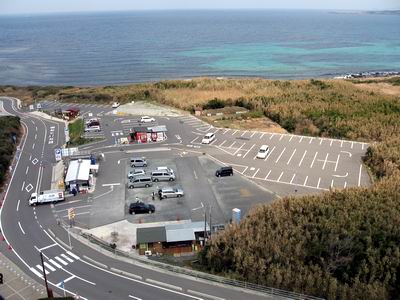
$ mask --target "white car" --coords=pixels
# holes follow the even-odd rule
[[[256,157],[260,159],[264,159],[268,156],[269,152],[269,147],[266,145],[262,145],[259,150]]]
[[[98,118],[91,118],[85,121],[86,126],[87,125],[90,124],[94,122],[98,122],[99,121]]]
[[[216,138],[214,133],[208,133],[203,137],[202,142],[202,144],[208,144],[212,143],[215,139]]]
[[[121,105],[120,104],[119,102],[115,102],[112,104],[112,108],[117,108]]]
[[[145,171],[142,169],[135,169],[131,171],[130,171],[127,176],[130,179],[134,178],[136,176],[140,176],[145,175]]]
[[[142,116],[140,120],[140,123],[148,123],[155,122],[155,119],[151,117],[147,116]]]
[[[173,169],[169,168],[165,166],[159,166],[161,167],[157,167],[156,170],[159,171],[166,171],[170,173],[170,174],[174,174],[174,173]]]

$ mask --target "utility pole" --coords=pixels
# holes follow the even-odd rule
[[[52,298],[53,296],[52,290],[48,288],[48,284],[47,280],[46,273],[44,265],[43,255],[41,251],[40,253],[41,262],[43,273],[44,278],[45,282],[45,285],[47,293],[48,298]]]
[[[204,209],[204,245],[205,247],[206,239],[207,232],[206,228],[206,224],[207,218],[206,209]]]
[[[209,220],[210,234],[209,238],[211,239],[212,232],[211,213],[212,205],[210,205],[209,208]]]

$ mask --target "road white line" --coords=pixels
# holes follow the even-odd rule
[[[362,147],[362,150],[364,150],[364,148],[365,144],[363,143],[361,143]]]
[[[242,148],[246,143],[244,143],[234,152],[233,156],[237,156],[236,155]]]
[[[301,136],[301,139],[300,137],[299,143],[301,143],[304,137],[305,136]]]
[[[41,252],[52,247],[57,246],[57,244],[55,243],[50,245],[49,245],[42,248],[38,249],[39,252]]]
[[[76,277],[75,275],[71,275],[71,276],[64,280],[62,281],[65,283],[71,280]]]
[[[77,209],[90,207],[92,206],[91,204],[89,205],[75,206],[72,208]],[[68,211],[68,209],[62,209],[60,210],[55,210],[56,213],[59,213],[64,211]]]
[[[226,144],[224,143],[228,140],[224,140],[218,147],[222,147],[223,144]]]
[[[56,269],[52,266],[46,262],[43,262],[46,268],[50,270],[52,272],[56,271]]]
[[[235,135],[238,131],[239,130],[235,130],[232,134],[233,135]]]
[[[343,146],[344,141],[342,140],[341,140],[340,147],[344,147]]]
[[[128,295],[128,297],[136,300],[142,300],[142,298],[140,298],[130,295]]]
[[[200,137],[197,137],[190,142],[191,143],[195,143],[195,141]]]
[[[291,135],[290,139],[289,137],[289,142],[291,142],[292,138],[293,140],[294,135]]]
[[[354,143],[355,142],[351,142],[351,149],[353,149]]]
[[[292,184],[296,175],[297,174],[293,174],[293,176],[290,182],[290,184]]]
[[[28,268],[37,276],[40,278],[43,278],[43,276],[41,272],[38,271],[33,267]]]
[[[311,136],[309,143],[310,144],[311,144],[314,138],[312,137]]]
[[[77,260],[81,259],[76,255],[70,251],[65,252],[76,260]]]
[[[228,131],[229,133],[230,129],[226,129],[223,133],[224,136]]]
[[[195,179],[199,179],[198,178],[197,174],[195,170],[193,170],[194,175]]]
[[[84,215],[90,214],[92,212],[89,211],[85,212],[75,213],[75,216]],[[64,215],[64,216],[61,217],[63,218],[68,218],[68,215]]]
[[[302,163],[307,152],[307,151],[306,149],[298,165],[300,167]]]
[[[307,175],[304,182],[304,186],[307,186],[308,175]]]
[[[17,212],[19,210],[20,200],[18,200],[16,210]]]
[[[347,182],[345,180],[344,185],[344,190],[347,186]]]
[[[282,133],[279,139],[280,142],[284,136]]]
[[[236,143],[236,141],[235,141],[227,148],[232,148]]]
[[[102,184],[103,187],[112,186],[118,186],[122,183],[112,183],[108,184]]]
[[[262,139],[264,137],[265,133],[263,133],[260,135],[260,139]]]
[[[277,180],[279,182],[281,178],[282,177],[284,172],[282,171],[280,175]]]
[[[267,156],[264,160],[265,161],[267,161],[268,158],[272,156],[271,155],[275,149],[276,147],[275,145],[270,152],[269,152]]]
[[[252,149],[254,148],[255,144],[253,144],[249,150],[244,154],[243,158],[245,158]]]
[[[36,140],[37,139],[37,135],[36,133],[34,139]]]
[[[276,160],[275,163],[279,163],[278,162],[282,156],[286,149],[286,146]]]
[[[336,172],[337,171],[338,163],[340,158],[340,154],[339,154],[336,162],[334,171]]]
[[[188,289],[187,292],[204,298],[214,300],[224,300],[226,299],[222,298],[211,295],[200,292],[199,292],[192,290]]]
[[[331,147],[332,145],[334,140],[331,139],[330,144]]]
[[[312,162],[310,166],[310,168],[312,168],[314,164],[316,158],[318,154],[318,152],[316,152]]]
[[[61,254],[62,257],[72,263],[73,262],[75,261],[71,259],[71,258],[64,254]]]
[[[33,143],[32,148],[33,150],[35,147],[35,143]]]
[[[322,145],[323,140],[324,139],[320,138],[320,142],[319,145]]]
[[[22,235],[25,235],[25,231],[24,231],[20,222],[18,220],[18,224],[22,233],[24,234]]]
[[[275,133],[274,133],[270,136],[270,140],[272,140],[272,139],[275,135]]]
[[[64,260],[57,256],[53,258],[55,258],[55,259],[65,266],[69,265],[68,264],[68,263],[64,261]]]
[[[21,191],[23,191],[25,186],[25,182],[24,180],[22,186]]]
[[[255,131],[251,134],[250,138],[251,138],[258,132]]]
[[[362,164],[360,164],[359,174],[358,179],[358,186],[362,185],[361,184],[361,180],[362,170]]]
[[[241,138],[242,137],[249,131],[245,131],[241,134]]]
[[[36,268],[37,268],[41,271],[39,272],[43,272],[43,270],[42,266],[38,264],[37,266],[36,264]],[[47,276],[50,272],[45,269],[45,273]]]
[[[25,175],[26,174],[27,176],[29,169],[29,164],[26,169]]]
[[[52,259],[49,259],[49,262],[53,264],[55,266],[60,269],[63,267]]]
[[[334,184],[334,178],[333,180],[332,178],[330,187],[333,188]]]
[[[270,170],[267,175],[266,175],[264,179],[267,179],[270,174],[272,170]]]
[[[182,287],[181,287],[174,285],[166,283],[159,281],[154,280],[149,278],[146,278],[145,281],[156,285],[161,286],[174,290],[181,291],[183,290]]]
[[[320,183],[321,179],[319,176],[318,185],[317,183],[317,188],[321,187],[320,186]]]
[[[259,172],[260,168],[259,167],[253,175],[252,178],[254,178],[257,174]]]
[[[324,163],[322,169],[323,170],[324,170],[326,165],[329,154],[328,152],[326,155],[325,161],[324,159]]]
[[[291,161],[293,157],[296,152],[296,150],[295,148],[287,163],[288,166]]]

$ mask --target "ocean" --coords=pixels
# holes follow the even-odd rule
[[[400,15],[353,14],[324,11],[278,10],[253,10],[205,11],[153,11],[40,15],[0,16],[0,85],[108,85],[202,76],[253,76],[277,79],[295,79],[315,77],[330,77],[351,72],[378,71],[400,71]]]

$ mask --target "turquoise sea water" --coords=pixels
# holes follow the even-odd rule
[[[341,14],[325,11],[292,11],[264,10],[260,11],[157,11],[114,13],[44,15],[30,16],[0,16],[0,84],[55,84],[74,85],[115,84],[208,75],[217,76],[260,76],[270,78],[293,78],[326,77],[352,72],[375,71],[400,71],[400,15]]]

